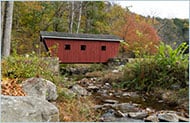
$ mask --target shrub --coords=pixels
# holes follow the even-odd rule
[[[28,55],[27,57],[25,56],[13,55],[15,56],[10,56],[2,60],[2,73],[3,77],[14,78],[28,78],[36,76],[39,76],[52,81],[54,80],[55,72],[50,66],[51,66],[51,61],[47,60],[46,60],[35,55]]]
[[[187,45],[183,42],[178,48],[173,50],[169,45],[164,45],[162,42],[161,44],[158,48],[158,53],[154,56],[149,56],[146,58],[139,59],[127,64],[124,71],[124,79],[123,85],[124,89],[125,87],[133,89],[148,91],[151,90],[152,87],[156,87],[171,88],[171,85],[176,84],[183,88],[187,86],[188,82],[188,54],[183,54],[186,49],[187,49]]]

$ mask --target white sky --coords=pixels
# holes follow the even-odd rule
[[[123,7],[127,6],[131,6],[133,7],[129,7],[130,11],[146,16],[149,15],[152,17],[153,16],[164,18],[189,18],[189,4],[190,4],[189,0],[183,1],[180,0],[176,1],[159,1],[155,1],[151,0],[153,1],[117,1],[115,2],[119,4]]]

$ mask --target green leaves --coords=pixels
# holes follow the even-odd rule
[[[172,49],[171,46],[161,43],[159,47],[156,48],[158,48],[158,52],[156,55],[138,59],[134,60],[134,62],[128,63],[125,68],[124,73],[124,78],[123,82],[126,86],[127,88],[132,89],[143,91],[149,91],[153,88],[156,87],[167,88],[171,89],[173,85],[177,85],[181,88],[183,88],[187,87],[188,83],[188,58],[189,54],[184,54],[185,50],[187,50],[188,46],[186,43],[183,43],[176,48],[177,49]]]
[[[177,63],[181,62],[185,63],[188,62],[187,59],[188,61],[187,57],[188,59],[188,54],[184,55],[184,52],[188,49],[188,45],[185,43],[180,44],[176,49],[172,49],[172,47],[163,43],[164,42],[161,42],[159,47],[157,47],[158,51],[158,53],[159,54],[155,55],[155,59],[159,60],[158,61],[158,63],[165,65],[175,65]]]
[[[36,76],[40,76],[50,80],[53,80],[55,75],[55,70],[54,72],[52,68],[51,70],[51,60],[46,60],[35,55],[36,54],[30,54],[32,55],[24,56],[20,56],[16,55],[14,56],[10,56],[2,60],[2,68],[3,68],[1,72],[2,72],[2,76],[12,78],[17,78],[21,79],[24,78],[28,78]]]

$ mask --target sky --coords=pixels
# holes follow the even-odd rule
[[[189,18],[189,4],[190,4],[189,0],[183,1],[180,0],[176,1],[166,1],[168,0],[162,1],[153,1],[148,0],[150,1],[117,1],[115,2],[119,4],[123,7],[129,6],[129,10],[138,14],[145,15],[143,16],[148,16],[148,15],[152,17],[153,16],[163,18],[180,18],[184,19],[185,18]]]

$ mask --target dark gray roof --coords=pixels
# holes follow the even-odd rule
[[[40,35],[42,39],[47,38],[51,38],[66,39],[71,39],[86,40],[92,40],[107,41],[121,41],[122,39],[116,36],[112,35],[95,34],[74,34],[59,32],[50,32],[42,31],[41,30]]]

